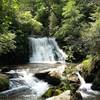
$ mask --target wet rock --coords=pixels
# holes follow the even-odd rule
[[[77,71],[82,71],[84,65],[83,64],[82,62],[80,65],[79,63],[76,67]]]
[[[10,78],[18,78],[18,73],[17,73],[13,70],[9,70],[11,71],[4,73]]]
[[[24,93],[29,91],[29,87],[27,86],[23,86],[25,85],[17,87],[16,87],[12,89],[7,90],[0,93],[0,97],[7,96],[16,95],[17,94]]]
[[[66,66],[65,65],[61,65],[61,66],[56,67],[58,68],[54,68],[47,70],[43,71],[40,73],[36,73],[35,76],[36,77],[39,79],[43,80],[49,83],[50,84],[55,86],[60,84],[61,82],[60,78],[61,78]]]
[[[80,84],[80,82],[77,75],[74,73],[73,74],[69,74],[67,75],[67,79],[70,83],[73,88],[72,91],[75,93],[78,88],[79,88]]]
[[[47,84],[50,84],[54,86],[59,85],[61,82],[59,78],[56,78],[49,75],[49,72],[44,72],[46,73],[36,73],[35,76],[36,77],[41,80],[45,80],[44,81],[49,83]]]
[[[67,78],[70,82],[75,83],[79,83],[79,80],[77,75],[75,74],[70,74],[66,76],[68,77]]]
[[[50,76],[56,77],[57,78],[61,78],[63,74],[64,70],[65,72],[66,65],[62,65],[60,66],[59,66],[55,69],[54,69],[49,72]]]
[[[0,91],[3,91],[8,89],[9,87],[9,80],[8,76],[4,74],[0,74]]]
[[[53,88],[49,88],[43,95],[42,97],[47,98],[54,96],[59,95],[63,92],[62,90]]]
[[[6,67],[4,67],[1,69],[1,73],[4,73],[10,71],[10,68]]]
[[[99,90],[100,92],[100,69],[97,73],[97,74],[93,82],[92,89],[95,90]]]
[[[70,100],[83,100],[81,94],[79,92],[75,92],[77,93],[73,94]]]
[[[71,100],[71,92],[72,91],[68,90],[66,91],[61,94],[60,95],[51,97],[46,99],[47,100]]]
[[[92,74],[90,74],[85,77],[85,81],[88,83],[92,83],[95,77],[95,75],[91,73]]]

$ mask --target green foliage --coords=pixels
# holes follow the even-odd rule
[[[82,66],[83,72],[84,72],[88,74],[90,73],[93,67],[92,64],[92,59],[93,59],[90,55],[90,57],[82,62],[83,68]]]
[[[83,29],[86,30],[81,33],[83,39],[87,41],[89,45],[90,44],[91,45],[91,49],[94,53],[95,54],[100,55],[100,45],[99,47],[100,43],[100,9],[99,11],[100,8],[97,8],[96,12],[93,14],[92,13],[92,18],[94,18],[95,22],[90,23],[91,26],[89,28]],[[87,33],[88,33],[88,34],[87,35]]]
[[[24,11],[26,12],[21,12],[17,15],[18,21],[22,24],[27,24],[31,26],[29,27],[32,27],[35,31],[40,32],[43,26],[42,25],[42,24],[34,19],[31,14],[30,11]]]
[[[44,97],[46,98],[58,95],[62,93],[63,92],[59,89],[50,88],[50,90],[49,88],[43,96]]]
[[[85,42],[80,39],[82,38],[77,38],[71,35],[71,36],[66,37],[64,41],[65,43],[63,47],[63,48],[65,51],[67,55],[66,61],[73,62],[79,62],[83,60],[86,56],[88,53],[88,46]]]
[[[17,9],[18,5],[17,7],[17,1],[15,0],[11,1],[11,2],[7,0],[1,0],[0,7],[1,7],[0,12],[0,56],[1,54],[5,54],[9,52],[11,52],[9,51],[15,49],[16,45],[15,47],[15,40],[14,40],[16,36],[16,35],[9,30],[11,23],[12,25],[12,19],[14,18],[12,18],[14,14],[13,11],[17,10],[18,8]]]
[[[93,53],[89,51],[91,48],[94,54],[95,54],[100,56],[100,7],[100,1],[98,0],[94,1],[94,0],[48,0],[1,0],[0,3],[0,37],[2,38],[3,33],[5,35],[4,36],[8,35],[7,33],[11,32],[10,36],[11,34],[12,38],[9,41],[13,41],[10,43],[12,44],[10,47],[9,42],[7,44],[6,40],[2,42],[2,40],[0,40],[0,55],[12,51],[15,47],[16,46],[15,54],[17,55],[21,55],[28,54],[28,36],[33,34],[33,35],[52,36],[56,37],[56,38],[61,41],[59,42],[61,46],[66,52],[68,56],[67,61],[76,61],[83,60],[88,53]],[[75,38],[75,43],[68,43],[72,41],[63,41],[67,38],[71,36]],[[12,33],[14,32],[15,36],[13,39]],[[87,50],[87,52],[84,51]],[[16,45],[15,43],[16,40]]]
[[[77,71],[77,68],[76,70],[75,65],[71,66],[73,65],[69,66],[65,69],[64,73],[65,75],[70,74]]]
[[[74,45],[65,47],[66,48],[66,52],[68,56],[66,59],[67,61],[74,62],[79,62],[83,60],[86,56],[88,53],[89,52],[85,52],[86,48],[83,48],[81,44],[76,44],[78,45]]]
[[[5,54],[9,52],[11,50],[15,49],[16,45],[15,47],[15,43],[14,38],[15,38],[15,34],[9,33],[4,33],[6,34],[1,34],[0,37],[0,54],[3,54],[1,53]]]
[[[69,35],[77,36],[81,35],[79,34],[80,26],[79,22],[82,16],[83,16],[80,12],[80,11],[76,5],[76,1],[74,0],[69,0],[63,8],[63,11],[62,16],[65,18],[62,20],[62,24],[58,31],[55,33],[55,36],[60,37],[60,35],[62,39],[63,38]]]

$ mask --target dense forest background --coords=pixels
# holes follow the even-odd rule
[[[65,51],[68,56],[65,61],[74,62],[79,62],[88,57],[93,56],[100,58],[100,1],[98,0],[0,0],[0,63],[14,64],[15,63],[27,63],[29,58],[29,53],[28,38],[29,36],[40,37],[46,36],[49,37],[55,37],[57,41],[61,48]]]

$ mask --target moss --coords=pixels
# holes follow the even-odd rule
[[[68,64],[68,68],[67,66],[63,74],[65,76],[68,74],[70,74],[76,71],[77,70],[75,66],[77,65],[75,64],[70,64],[69,66]]]
[[[59,89],[56,89],[53,95],[56,95],[54,96],[61,94],[63,91]]]
[[[48,90],[42,97],[46,98],[59,95],[60,94],[67,90],[72,90],[73,88],[69,82],[67,81],[69,80],[62,80],[61,84],[58,86],[53,87],[49,89]]]
[[[68,80],[66,79],[61,81],[63,82],[57,87],[63,91],[67,90],[71,90],[71,86]]]
[[[4,75],[5,74],[0,74],[0,91],[3,91],[9,88],[9,80],[8,76]]]
[[[51,88],[49,89],[48,89],[42,97],[43,97],[47,98],[52,96],[52,88]]]
[[[52,88],[48,89],[48,90],[42,97],[48,98],[49,97],[55,96],[61,94],[63,91],[61,89],[57,88]]]
[[[87,59],[82,62],[83,68],[82,66],[83,72],[90,73],[92,69],[92,59],[94,58],[91,57]]]

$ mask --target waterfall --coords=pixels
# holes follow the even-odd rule
[[[39,38],[29,37],[30,52],[30,57],[29,62],[32,63],[51,63],[60,62],[64,63],[66,58],[66,54],[60,49],[56,41],[55,42],[55,38],[49,38],[45,37],[43,38]]]
[[[77,74],[80,81],[80,86],[78,90],[78,93],[79,91],[83,99],[84,100],[99,100],[98,96],[99,98],[100,96],[100,92],[98,91],[93,90],[91,89],[92,83],[86,83],[84,79],[80,74],[79,72],[75,73]]]
[[[83,84],[87,84],[86,83],[84,79],[79,73],[80,72],[76,72],[76,74],[77,74],[80,81],[81,85]]]

